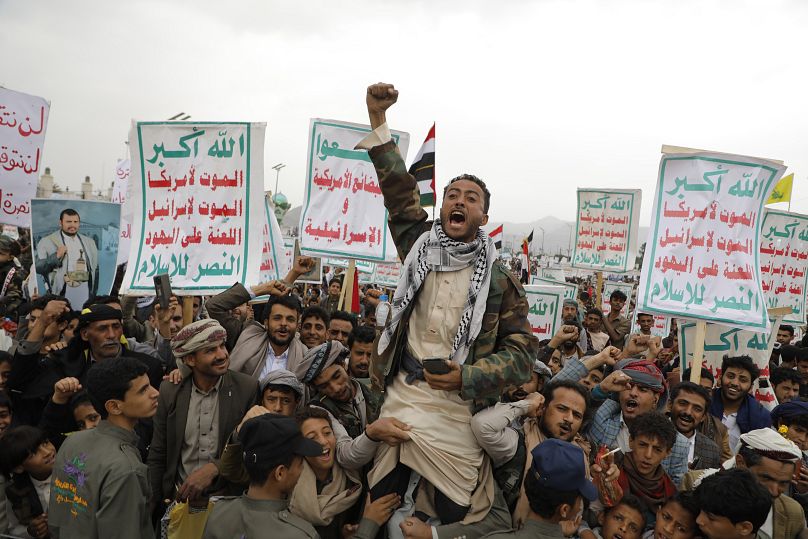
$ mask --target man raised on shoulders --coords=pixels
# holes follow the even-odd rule
[[[427,212],[421,207],[417,184],[413,176],[409,174],[386,125],[386,110],[398,99],[398,91],[390,84],[379,83],[368,87],[366,99],[373,132],[357,146],[369,150],[389,214],[390,229],[405,269],[393,298],[390,320],[380,338],[370,375],[374,388],[387,394],[379,417],[394,417],[410,425],[410,440],[396,447],[380,446],[369,479],[373,499],[395,491],[403,498],[409,482],[418,476],[434,489],[435,514],[444,525],[454,523],[472,524],[485,518],[493,504],[492,496],[484,493],[484,485],[492,482],[490,466],[470,427],[471,413],[483,406],[495,403],[508,386],[519,386],[529,379],[539,344],[529,328],[525,292],[512,274],[498,261],[493,242],[480,227],[487,223],[490,193],[482,179],[466,174],[453,179],[445,190],[439,219],[429,223]]]

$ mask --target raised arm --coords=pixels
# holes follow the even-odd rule
[[[430,228],[427,212],[422,208],[416,180],[408,171],[395,143],[391,140],[389,130],[386,125],[386,110],[397,101],[398,92],[391,84],[379,83],[368,87],[366,100],[370,122],[374,132],[359,144],[360,148],[368,149],[377,174],[387,210],[391,233],[402,261],[404,260],[415,242],[422,233]]]

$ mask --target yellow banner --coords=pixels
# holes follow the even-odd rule
[[[792,173],[780,179],[766,203],[767,204],[771,204],[781,202],[786,202],[790,201],[792,191],[794,174]]]

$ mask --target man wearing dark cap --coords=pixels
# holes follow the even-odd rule
[[[216,481],[219,475],[219,459],[228,437],[255,401],[257,382],[250,376],[229,370],[229,356],[225,346],[226,332],[219,323],[211,319],[204,319],[185,326],[171,339],[172,351],[192,372],[177,385],[169,381],[163,382],[148,459],[153,502],[176,499],[181,501],[198,500],[213,491],[222,492],[228,485]]]
[[[243,449],[243,461],[251,484],[245,495],[234,498],[223,498],[216,502],[208,518],[203,535],[204,539],[229,539],[235,537],[271,537],[275,539],[318,538],[317,533],[310,523],[291,513],[288,508],[288,500],[301,474],[304,457],[320,456],[323,452],[322,446],[302,436],[296,422],[290,418],[273,414],[266,414],[250,419],[244,423],[239,432],[239,440]],[[374,537],[379,528],[396,506],[391,503],[386,516],[380,521],[373,521],[378,515],[364,515],[354,539],[368,539]]]
[[[338,341],[327,341],[326,343],[308,351],[305,357],[307,362],[311,365],[303,380],[319,392],[318,404],[329,411],[346,429],[352,438],[356,438],[363,432],[367,425],[377,419],[380,406],[379,399],[365,386],[349,376],[344,365],[349,353]]]
[[[564,538],[560,521],[573,520],[584,510],[584,498],[591,502],[598,498],[597,490],[591,481],[587,479],[585,456],[581,448],[570,443],[555,439],[549,439],[532,449],[532,465],[526,476],[524,487],[530,507],[530,511],[522,529],[518,531],[498,532],[484,536],[489,539],[529,539]]]
[[[0,235],[0,317],[7,317],[16,322],[17,318],[17,310],[23,301],[22,280],[23,282],[21,269],[15,261],[15,258],[19,256],[21,251],[19,243],[8,236],[4,235]]]
[[[20,351],[15,355],[13,384],[25,393],[26,397],[31,399],[48,398],[52,394],[54,384],[64,378],[76,378],[83,386],[88,369],[94,364],[111,358],[128,357],[138,360],[146,366],[149,379],[154,388],[158,388],[162,382],[163,370],[160,360],[152,356],[134,351],[129,349],[124,338],[121,320],[121,311],[106,305],[92,305],[82,311],[74,338],[63,349],[53,350],[43,361],[39,360],[39,347],[34,344],[42,339],[44,334],[33,329],[25,339],[34,343],[27,350],[37,350],[31,354],[25,354]],[[47,326],[69,310],[65,302],[56,300],[48,303],[40,316],[42,320],[38,325]]]

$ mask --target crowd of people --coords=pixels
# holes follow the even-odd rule
[[[445,187],[439,220],[430,221],[387,127],[386,112],[399,96],[391,84],[369,86],[366,100],[373,132],[357,146],[368,151],[379,178],[403,270],[386,320],[375,317],[382,290],[365,288],[360,313],[341,311],[342,274],[330,272],[321,288],[294,284],[315,262],[299,256],[285,279],[249,286],[239,283],[213,297],[172,298],[164,305],[152,298],[95,296],[79,307],[63,296],[25,297],[19,272],[20,243],[0,235],[0,277],[5,281],[0,307],[14,338],[0,356],[0,535],[37,538],[265,537],[550,538],[613,539],[768,538],[808,537],[808,401],[808,351],[791,326],[781,326],[769,368],[778,406],[769,412],[750,393],[761,370],[749,356],[725,357],[718,376],[703,368],[696,384],[680,361],[676,326],[666,338],[652,336],[653,316],[639,312],[637,333],[621,312],[630,298],[620,290],[610,294],[608,315],[592,305],[592,292],[582,285],[580,299],[564,301],[560,330],[543,342],[533,336],[523,287],[480,227],[486,224],[491,196],[483,180],[464,173]]]

